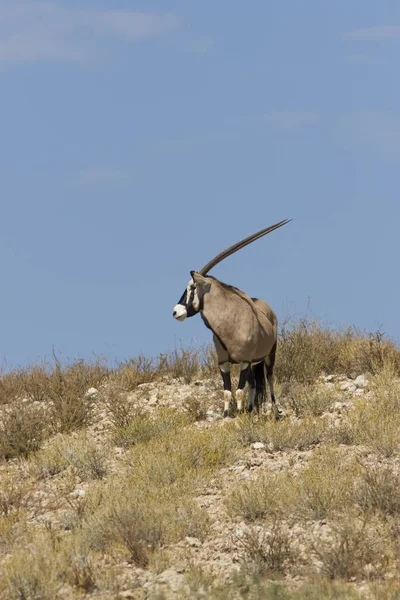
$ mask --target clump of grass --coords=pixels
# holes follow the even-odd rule
[[[194,378],[200,374],[201,370],[201,363],[199,358],[200,352],[197,350],[192,348],[186,349],[181,346],[180,349],[176,348],[169,353],[161,354],[159,358],[160,362],[160,371],[169,375],[176,379],[181,379],[186,383],[190,383]]]
[[[399,494],[400,484],[400,474],[396,472],[388,465],[376,465],[374,466],[362,467],[361,475],[356,490],[356,500],[361,509],[366,513],[376,513],[385,519],[389,517],[398,517],[400,514],[400,498]]]
[[[339,333],[323,327],[318,322],[303,319],[289,327],[284,324],[280,331],[276,365],[274,372],[278,382],[295,381],[302,383],[314,383],[319,375],[324,372],[329,373],[337,372],[339,367],[339,351],[347,339],[351,336],[351,332]]]
[[[268,600],[360,600],[364,598],[351,584],[333,582],[320,577],[295,586],[287,585],[281,581],[273,582],[268,575],[254,572],[254,568],[250,565],[242,568],[223,584],[216,582],[213,575],[195,568],[194,576],[191,569],[188,574],[185,587],[179,591],[179,597],[183,600],[200,600],[205,597],[210,600],[227,600],[243,598]],[[381,595],[378,600],[393,600],[393,596]],[[394,585],[392,589],[398,589]]]
[[[372,579],[382,577],[388,569],[391,559],[390,541],[382,524],[378,521],[373,522],[366,519],[359,519],[353,515],[337,521],[332,527],[332,534],[326,539],[321,539],[314,544],[314,550],[321,563],[321,572],[331,579],[339,578],[343,579],[358,578],[365,578]]]
[[[27,495],[30,488],[29,482],[23,481],[18,481],[14,473],[6,473],[1,473],[0,480],[0,518],[9,516],[19,512],[21,509],[25,508]]]
[[[254,522],[275,516],[286,514],[293,508],[294,498],[293,494],[294,488],[294,482],[290,476],[286,473],[275,473],[265,472],[252,481],[247,481],[234,486],[225,496],[224,501],[229,514],[235,516],[239,516],[248,522]]]
[[[71,467],[80,478],[87,480],[100,479],[107,475],[110,452],[108,445],[99,446],[84,434],[82,434],[77,437],[65,435],[60,435],[53,439],[47,447],[39,452],[31,459],[29,471],[36,477],[40,479],[44,479],[60,473]]]
[[[126,480],[123,485],[115,483],[106,491],[102,505],[88,521],[87,536],[95,548],[104,549],[116,544],[124,548],[129,554],[131,559],[137,566],[147,567],[154,552],[187,536],[195,537],[204,540],[209,528],[209,520],[207,515],[190,496],[186,487],[176,480],[154,482],[151,476],[146,480],[133,477]]]
[[[167,408],[160,408],[153,414],[138,412],[124,427],[117,427],[113,435],[113,441],[118,446],[126,447],[140,443],[147,442],[152,439],[161,437],[168,434],[178,431],[190,422],[190,415]]]
[[[100,365],[91,365],[78,361],[63,368],[59,360],[55,357],[55,366],[53,371],[46,381],[45,397],[50,401],[51,410],[50,419],[54,432],[68,433],[73,430],[79,429],[90,424],[94,398],[85,394],[90,387],[98,387],[105,377]]]
[[[276,518],[271,523],[260,530],[254,527],[245,532],[243,538],[239,538],[245,552],[245,560],[249,562],[253,571],[260,574],[283,574],[295,559],[295,554],[291,545],[289,531],[285,526],[281,520]]]
[[[164,433],[163,437],[153,438],[132,448],[126,459],[126,477],[113,479],[108,485],[103,495],[103,500],[88,521],[88,532],[95,547],[104,549],[114,544],[120,545],[128,551],[132,560],[138,565],[144,567],[148,565],[153,552],[186,536],[196,537],[203,540],[207,534],[209,523],[208,516],[193,499],[194,490],[201,486],[217,468],[224,465],[234,455],[234,439],[228,427],[223,429],[220,436],[215,436],[213,431],[182,431],[172,434]]]
[[[255,442],[261,442],[265,443],[270,451],[277,450],[288,450],[292,449],[303,450],[322,442],[327,425],[323,420],[309,417],[301,420],[284,420],[277,422],[269,420],[266,421],[261,419],[254,423],[251,418],[245,416],[242,418],[238,419],[236,424],[237,438],[241,444],[246,446]]]
[[[12,371],[12,372],[4,374],[0,376],[0,405],[4,404],[8,404],[13,401],[19,399],[23,392],[22,380],[20,371]]]
[[[357,402],[355,409],[349,412],[347,416],[343,421],[338,431],[332,431],[332,435],[339,441],[350,444],[363,445],[379,456],[384,458],[388,458],[399,452],[400,442],[400,413],[398,407],[394,407],[392,401],[383,394],[375,394],[374,398],[367,400],[363,399]]]
[[[107,387],[102,394],[104,402],[111,415],[112,422],[116,428],[122,428],[127,426],[138,413],[138,407],[129,397],[129,395],[120,384],[113,383]]]
[[[290,389],[286,400],[289,406],[297,417],[312,416],[320,416],[330,409],[332,405],[337,399],[337,394],[333,391],[323,386],[314,384],[314,385],[297,384],[290,387]]]
[[[207,417],[207,412],[210,406],[210,402],[208,396],[206,395],[193,394],[185,399],[183,406],[184,410],[188,413],[190,421],[192,422],[205,420]]]
[[[119,364],[118,368],[111,374],[111,381],[115,383],[121,390],[128,391],[133,391],[140,385],[144,383],[149,383],[155,380],[160,371],[160,367],[156,360],[152,357],[146,357],[140,354],[137,358],[133,358]]]
[[[301,471],[296,480],[297,499],[298,503],[297,510],[300,515],[317,519],[322,519],[335,512],[353,505],[354,499],[354,483],[359,471],[359,466],[356,460],[351,458],[340,448],[329,446],[325,446],[316,450],[305,467]]]
[[[371,334],[359,332],[352,328],[341,331],[335,331],[323,326],[315,320],[302,319],[289,326],[287,322],[282,326],[280,331],[276,366],[274,371],[278,382],[296,381],[302,383],[314,383],[320,374],[341,373],[356,375],[364,373],[378,373],[386,363],[392,364],[397,374],[400,373],[400,349],[380,331]]]
[[[9,459],[21,456],[25,457],[29,454],[39,449],[42,442],[49,433],[49,427],[44,410],[28,402],[15,401],[3,409],[0,419],[0,458]]]
[[[2,596],[11,600],[34,599],[52,600],[74,592],[86,593],[94,590],[96,586],[95,575],[89,549],[80,537],[75,535],[67,539],[61,539],[51,531],[33,531],[25,542],[25,546],[15,551],[5,565],[0,576],[0,592]]]
[[[400,351],[397,345],[391,340],[385,337],[384,333],[379,330],[372,333],[363,333],[353,330],[340,351],[339,358],[340,364],[345,372],[357,374],[366,373],[379,374],[389,363],[393,368],[398,375],[400,372]]]

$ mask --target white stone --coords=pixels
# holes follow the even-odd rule
[[[340,389],[343,391],[351,392],[353,393],[357,389],[355,384],[351,381],[346,381],[340,385]]]
[[[83,489],[75,489],[71,494],[71,496],[76,497],[85,497],[86,493],[87,492]]]
[[[202,545],[200,540],[196,538],[187,536],[185,539],[189,546],[194,547],[201,547],[201,545]]]
[[[364,388],[368,386],[368,381],[365,375],[360,375],[354,380],[354,384],[359,388]]]
[[[93,397],[97,396],[98,392],[97,388],[91,387],[86,391],[85,396],[86,397]]]
[[[251,447],[256,450],[261,450],[265,448],[265,444],[261,442],[254,442]]]

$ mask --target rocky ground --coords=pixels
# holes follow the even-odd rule
[[[347,583],[346,594],[361,593],[361,597],[378,597],[370,585],[388,585],[397,580],[398,540],[395,534],[400,502],[394,500],[384,512],[384,498],[373,499],[369,487],[364,497],[352,489],[356,479],[363,486],[369,480],[365,473],[388,469],[397,479],[400,435],[372,420],[363,422],[364,408],[391,397],[399,384],[392,378],[390,386],[369,376],[328,375],[311,386],[283,386],[279,389],[283,414],[281,422],[273,423],[267,405],[261,416],[221,419],[222,395],[219,379],[200,379],[187,383],[167,377],[140,385],[131,393],[113,391],[112,384],[88,389],[86,395],[92,411],[91,424],[83,430],[47,438],[39,451],[25,458],[12,458],[0,464],[0,509],[2,513],[0,529],[0,557],[3,573],[3,598],[87,597],[92,598],[191,598],[222,597],[224,587],[231,597],[253,597],[251,584],[232,586],[233,576],[243,573],[296,590],[312,578],[325,576]],[[210,470],[197,486],[191,498],[206,515],[208,525],[205,534],[186,535],[151,552],[151,561],[146,565],[137,563],[126,549],[117,544],[86,551],[87,573],[80,563],[75,582],[58,574],[47,590],[45,582],[36,572],[24,582],[17,556],[22,547],[28,548],[29,568],[40,569],[40,554],[48,552],[38,542],[38,532],[50,533],[61,547],[66,538],[77,536],[80,529],[88,531],[87,503],[95,488],[114,478],[125,477],[128,469],[136,469],[131,445],[126,442],[126,424],[139,413],[157,418],[163,408],[190,415],[190,420],[182,424],[182,432],[210,432],[215,441],[228,430],[234,449],[229,458]],[[382,544],[369,554],[359,541],[378,538],[382,532]],[[358,538],[344,532],[349,514],[353,520],[351,530],[361,532]],[[135,452],[147,453],[147,439],[133,444]],[[349,556],[332,557],[332,547],[343,554],[347,542]],[[339,562],[354,561],[354,568],[345,569]],[[37,401],[33,405],[45,412],[48,405]],[[399,494],[394,478],[393,495]],[[22,399],[32,406],[32,399]],[[64,560],[72,561],[70,553]]]

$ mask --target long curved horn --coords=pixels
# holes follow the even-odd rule
[[[286,219],[279,222],[274,225],[270,226],[255,233],[235,244],[231,246],[219,254],[204,266],[199,272],[203,276],[207,274],[210,270],[220,262],[232,254],[243,248],[249,244],[264,236],[278,228],[290,222],[293,219]]]

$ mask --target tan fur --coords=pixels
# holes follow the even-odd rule
[[[254,301],[242,291],[224,284],[213,278],[206,276],[208,290],[203,297],[203,308],[202,313],[214,333],[214,341],[220,363],[228,361],[235,362],[251,362],[263,359],[269,355],[277,339],[277,319],[275,314],[269,306],[263,301],[258,299]],[[222,347],[221,342],[226,346],[226,350]]]

